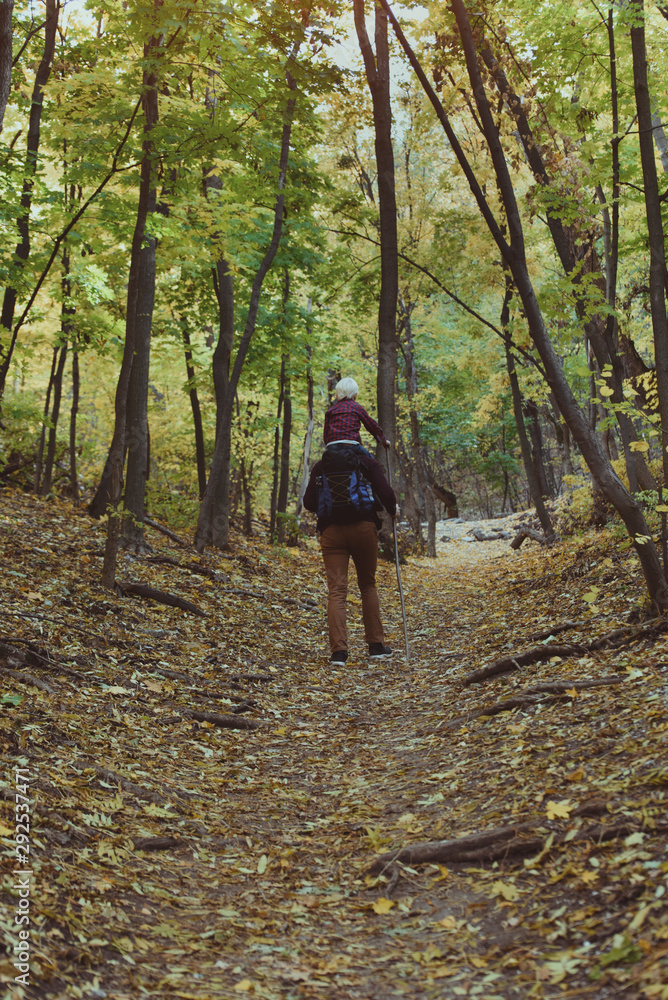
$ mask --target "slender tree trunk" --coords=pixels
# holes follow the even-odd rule
[[[274,226],[271,240],[256,274],[251,291],[246,325],[238,347],[234,364],[224,396],[220,401],[217,437],[207,487],[201,504],[195,538],[195,545],[200,552],[209,544],[224,549],[229,543],[231,432],[234,399],[251,340],[256,327],[259,302],[264,281],[277,253],[283,231],[285,191],[292,125],[296,99],[290,98],[287,105],[285,121],[282,132],[279,170],[278,193],[274,211]],[[295,89],[294,81],[288,73],[288,82],[291,90]]]
[[[73,332],[73,322],[74,308],[71,297],[70,256],[68,247],[66,243],[63,248],[62,260],[63,264],[63,275],[61,283],[62,296],[61,313],[61,343],[59,360],[53,381],[54,396],[49,428],[47,454],[41,481],[36,483],[36,488],[39,495],[46,496],[50,491],[56,451],[56,445],[57,425],[59,420],[63,377],[69,342]]]
[[[31,242],[30,233],[30,218],[34,180],[38,164],[44,91],[50,75],[54,55],[60,5],[59,0],[46,0],[45,40],[42,57],[35,76],[30,109],[23,187],[17,226],[19,236],[9,284],[5,290],[0,317],[0,323],[8,332],[12,329],[20,279],[30,255]],[[6,347],[0,346],[0,401],[2,397],[18,331],[14,330]]]
[[[608,222],[610,244],[606,259],[606,278],[595,277],[595,282],[605,295],[611,311],[606,318],[602,315],[588,316],[587,304],[579,286],[586,273],[599,275],[601,270],[596,246],[590,240],[584,244],[576,228],[564,224],[558,215],[547,212],[547,224],[565,273],[573,279],[576,311],[582,323],[585,336],[591,343],[601,372],[610,364],[610,386],[613,390],[611,404],[623,404],[624,377],[628,377],[631,359],[620,354],[616,314],[617,272],[619,229],[619,209],[620,179],[619,150],[620,136],[617,85],[617,64],[612,15],[610,10],[607,23],[609,42],[613,131],[612,144],[612,218]],[[489,46],[483,41],[481,55],[516,125],[528,163],[538,184],[549,187],[551,179],[544,163],[540,145],[533,133],[521,98],[514,93],[504,72]],[[628,415],[615,406],[615,415],[619,424],[631,492],[637,492],[639,471],[644,482],[653,481],[641,454],[632,452],[630,446],[636,435]],[[627,339],[623,346],[632,348]]]
[[[77,421],[80,391],[79,354],[75,343],[73,343],[72,352],[72,400],[70,414],[69,442],[70,486],[72,498],[75,503],[79,501],[79,489],[77,467]]]
[[[281,438],[280,467],[279,483],[277,501],[277,515],[286,514],[290,479],[290,456],[292,421],[291,383],[289,371],[290,356],[286,355],[286,371],[284,387],[283,424]],[[284,543],[286,539],[286,529],[285,518],[278,516],[278,543]]]
[[[545,498],[550,496],[552,492],[549,487],[545,465],[543,438],[540,426],[538,406],[531,400],[524,400],[523,411],[528,423],[533,459],[533,464],[540,495]]]
[[[14,0],[0,0],[0,134],[2,131],[5,111],[11,89],[12,53],[12,19]]]
[[[603,490],[607,499],[618,512],[635,546],[651,599],[659,610],[668,609],[668,589],[657,551],[640,507],[624,487],[603,452],[571,390],[547,330],[533,288],[526,261],[521,219],[503,150],[478,66],[476,48],[467,13],[462,0],[451,0],[466,59],[467,68],[485,139],[489,149],[505,211],[510,239],[507,243],[442,106],[392,14],[391,18],[395,32],[408,56],[445,130],[455,154],[466,176],[481,213],[510,271],[525,314],[532,339],[541,359],[548,384],[593,477]],[[388,10],[386,0],[378,0]]]
[[[536,474],[529,438],[525,426],[521,392],[516,370],[515,359],[512,353],[512,340],[510,335],[507,331],[510,317],[509,307],[512,296],[512,290],[508,287],[504,300],[501,316],[501,325],[506,335],[505,350],[507,367],[511,389],[513,408],[519,443],[531,500],[535,508],[546,538],[552,538],[555,534],[551,519],[543,501],[543,497]]]
[[[379,5],[375,5],[375,58],[366,29],[364,0],[354,0],[354,20],[373,106],[378,184],[381,260],[381,282],[378,319],[378,351],[377,406],[378,420],[391,444],[396,444],[395,390],[397,371],[397,349],[396,318],[398,294],[398,256],[394,154],[392,140],[392,117],[390,97],[390,76],[387,14]]]
[[[44,405],[42,425],[35,463],[35,469],[33,487],[34,492],[39,495],[43,466],[44,450],[46,442],[47,428],[51,403],[51,396],[54,384],[60,346],[56,345],[53,350],[51,367]]]
[[[128,467],[129,496],[125,500],[136,523],[125,521],[125,537],[138,546],[143,535],[144,497],[148,456],[148,420],[142,422],[142,406],[147,407],[150,339],[155,280],[155,238],[151,235],[146,239],[147,222],[156,205],[156,168],[151,132],[158,117],[157,76],[154,71],[144,70],[144,133],[137,215],[131,253],[126,316],[126,335],[123,359],[116,392],[114,433],[102,480],[89,510],[98,516],[105,511],[110,512],[102,576],[103,586],[113,590],[118,548],[121,538],[123,475],[126,450],[130,452]],[[153,36],[143,49],[145,58],[152,56],[161,43],[161,38]],[[133,436],[129,440],[128,425],[133,428]],[[133,375],[136,362],[139,371]]]
[[[269,537],[271,541],[276,540],[276,520],[278,501],[279,464],[281,433],[281,420],[285,398],[285,383],[286,357],[283,353],[281,360],[281,364],[279,380],[279,392],[276,417],[276,424],[274,434],[274,446],[272,460],[272,486],[270,502],[270,522]]]
[[[635,94],[638,117],[639,138],[650,255],[649,276],[650,304],[654,343],[657,386],[661,431],[663,470],[663,482],[668,483],[668,321],[665,294],[666,261],[659,189],[652,133],[652,114],[648,80],[647,58],[645,36],[645,13],[643,0],[632,0],[627,6],[634,20],[631,32]]]
[[[181,320],[181,325],[185,360],[188,382],[188,388],[193,420],[199,493],[199,500],[203,497],[206,486],[206,463],[202,419],[201,411],[196,384],[191,342],[188,329],[185,320]]]
[[[57,445],[57,426],[60,413],[60,407],[62,395],[62,383],[68,348],[67,343],[63,343],[60,352],[54,380],[54,386],[53,401],[48,438],[47,454],[41,483],[39,487],[39,495],[45,496],[50,492]]]
[[[424,459],[424,450],[421,442],[418,415],[415,402],[418,390],[418,383],[411,315],[413,306],[412,302],[405,302],[403,296],[399,296],[399,303],[401,328],[403,332],[403,352],[405,363],[406,392],[408,399],[411,434],[411,452],[413,469],[416,479],[414,492],[419,523],[419,542],[422,543],[422,528],[420,494],[424,500],[424,509],[428,526],[426,553],[428,558],[436,558],[436,549],[435,528],[436,520],[434,499]]]
[[[303,508],[303,499],[309,480],[309,465],[314,427],[314,387],[311,363],[312,353],[311,345],[307,344],[306,348],[307,356],[307,426],[304,440],[301,481],[299,487],[295,511],[295,526],[292,534],[288,541],[288,545],[296,545],[298,540],[298,528]],[[310,312],[310,299],[308,306]]]

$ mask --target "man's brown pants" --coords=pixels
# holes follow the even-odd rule
[[[349,559],[353,558],[362,602],[362,611],[366,643],[382,643],[384,638],[378,595],[375,578],[378,554],[378,536],[376,526],[371,521],[360,521],[349,525],[330,525],[323,532],[320,539],[328,586],[328,621],[331,652],[348,650],[346,619],[346,600],[347,596]]]

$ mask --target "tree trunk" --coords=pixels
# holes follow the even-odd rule
[[[155,237],[145,238],[149,213],[155,210],[156,192],[156,169],[151,131],[158,119],[157,73],[145,69],[143,75],[144,137],[140,176],[139,199],[131,252],[126,317],[126,334],[123,358],[116,394],[114,435],[100,485],[88,510],[96,516],[108,510],[109,518],[102,579],[103,585],[113,590],[118,547],[121,539],[121,518],[125,520],[125,537],[135,542],[143,537],[144,495],[148,457],[148,422],[141,423],[142,401],[140,396],[143,391],[143,406],[147,407],[148,387],[148,367],[155,278]],[[128,467],[130,496],[126,498],[137,524],[128,523],[121,509],[123,494],[123,472],[126,450],[130,452]],[[162,40],[154,35],[144,47],[144,58],[153,57]],[[128,424],[133,428],[133,437],[128,441]],[[136,361],[139,370],[133,377]],[[130,482],[130,461],[132,465],[132,478]]]
[[[295,518],[291,534],[286,544],[294,546],[298,541],[298,530],[303,507],[303,499],[309,480],[309,466],[314,427],[314,387],[311,363],[312,349],[310,343],[306,345],[307,359],[307,426],[304,441],[302,463],[302,472],[295,510]],[[311,303],[309,298],[308,310],[310,313]]]
[[[12,19],[14,0],[0,0],[0,134],[2,131],[5,111],[11,89],[12,53]]]
[[[288,369],[290,361],[290,355],[285,355],[284,397],[283,408],[283,421],[281,437],[279,480],[277,503],[278,530],[277,535],[279,543],[284,543],[286,539],[286,528],[285,517],[279,517],[287,513],[287,506],[290,476],[290,455],[292,420],[292,409],[290,375]]]
[[[69,442],[70,486],[72,498],[75,503],[79,501],[79,490],[77,468],[77,421],[80,391],[79,354],[75,343],[73,344],[72,353],[72,399],[70,415]]]
[[[51,405],[51,396],[53,389],[59,351],[58,344],[53,350],[51,367],[44,405],[42,426],[35,461],[35,470],[33,484],[33,489],[35,494],[39,494],[42,474],[44,451],[46,440],[47,427],[49,420],[49,413]]]
[[[47,454],[44,470],[40,482],[36,480],[36,488],[39,495],[46,496],[50,491],[56,451],[56,437],[61,401],[63,376],[69,341],[72,336],[74,308],[71,296],[70,260],[68,247],[66,242],[63,247],[62,261],[63,265],[63,275],[61,283],[62,298],[61,309],[61,341],[60,356],[56,372],[53,380],[54,396],[49,428]]]
[[[44,90],[50,75],[54,53],[60,7],[57,0],[46,0],[45,40],[42,57],[35,76],[30,109],[23,187],[17,226],[19,237],[15,253],[14,268],[17,278],[23,270],[30,255],[30,218],[34,180],[37,169],[41,130]],[[12,330],[18,290],[14,282],[6,287],[3,299],[0,323],[8,332]],[[0,346],[0,401],[2,397],[18,331],[14,330],[6,347]]]
[[[617,88],[616,53],[611,10],[607,23],[609,44],[612,106],[612,215],[611,219],[603,198],[609,243],[606,255],[606,278],[594,280],[605,296],[611,311],[607,317],[596,315],[587,318],[587,306],[579,287],[583,277],[588,273],[598,275],[601,271],[597,249],[591,240],[583,244],[577,228],[563,224],[559,216],[548,211],[547,223],[556,250],[566,274],[573,279],[576,311],[583,325],[585,337],[592,345],[601,373],[608,364],[612,369],[609,379],[613,394],[610,398],[612,404],[624,404],[624,378],[629,376],[630,359],[620,353],[616,314],[617,272],[619,234],[619,212],[620,178],[619,153],[620,136]],[[541,148],[533,133],[521,98],[513,92],[508,80],[491,49],[483,42],[481,55],[516,125],[526,157],[537,183],[548,187],[550,178],[542,156]],[[643,465],[642,477],[646,482],[651,476],[640,453],[631,452],[630,443],[638,438],[628,415],[615,406],[614,411],[619,424],[631,493],[638,491],[637,467]],[[627,340],[623,346],[632,347]]]
[[[396,444],[395,388],[397,369],[396,317],[398,293],[398,257],[394,155],[392,141],[392,118],[390,96],[390,80],[387,14],[379,5],[375,5],[375,58],[366,29],[364,0],[354,0],[354,20],[373,106],[378,185],[381,267],[381,281],[378,318],[378,350],[377,405],[378,420],[391,444]],[[390,449],[390,466],[392,466],[392,453]]]
[[[555,532],[548,512],[543,501],[543,496],[536,474],[530,443],[525,427],[521,393],[515,365],[515,359],[512,354],[512,338],[507,332],[510,315],[509,308],[512,292],[508,287],[504,301],[501,316],[501,325],[506,335],[505,351],[507,368],[510,382],[514,413],[521,453],[531,499],[544,532],[546,539],[554,537]]]
[[[523,406],[523,412],[527,420],[535,473],[539,491],[543,499],[551,496],[552,492],[548,483],[547,474],[545,466],[543,438],[540,426],[538,408],[534,401],[525,399]]]
[[[428,529],[426,553],[429,558],[436,558],[435,525],[436,521],[434,500],[424,458],[424,450],[421,444],[418,415],[415,401],[418,390],[417,368],[415,362],[415,349],[411,323],[412,303],[406,303],[400,295],[399,304],[401,316],[401,328],[403,332],[403,352],[405,363],[406,392],[408,399],[411,434],[411,454],[416,480],[414,492],[418,518],[419,542],[422,546],[422,512],[419,497],[423,497],[425,514],[427,518]]]
[[[451,0],[466,59],[467,68],[485,139],[489,149],[505,211],[510,239],[510,246],[506,241],[446,114],[393,15],[391,16],[394,29],[416,72],[447,134],[454,152],[464,172],[480,210],[501,253],[509,268],[524,310],[531,336],[540,356],[548,384],[593,477],[620,515],[636,549],[651,599],[659,611],[668,608],[668,589],[657,551],[640,507],[624,487],[603,452],[571,390],[545,325],[531,281],[525,256],[524,239],[520,215],[496,125],[486,95],[478,64],[475,43],[466,10],[461,0]],[[379,0],[387,10],[387,0]]]
[[[628,7],[633,17],[634,25],[631,29],[635,97],[638,116],[639,142],[641,158],[650,254],[649,279],[651,316],[653,332],[661,433],[661,448],[663,463],[663,481],[668,484],[668,316],[666,310],[665,290],[666,262],[661,211],[661,203],[652,135],[652,114],[648,80],[647,56],[645,38],[645,16],[643,0],[631,0]]]
[[[199,493],[199,500],[203,497],[206,486],[206,463],[202,420],[201,411],[195,379],[195,372],[193,364],[192,348],[188,329],[185,320],[181,319],[181,324],[186,368],[188,380],[188,388],[193,420]]]
[[[229,493],[231,449],[231,429],[234,399],[251,340],[256,326],[258,309],[263,283],[277,253],[283,230],[285,191],[292,125],[296,99],[291,97],[287,105],[285,121],[282,132],[279,171],[278,192],[274,212],[274,223],[272,237],[253,282],[245,328],[239,344],[232,372],[219,408],[218,429],[208,484],[201,504],[195,538],[196,549],[201,552],[208,544],[224,549],[229,543],[230,498]],[[291,90],[295,89],[294,82],[288,73],[288,82]]]
[[[41,482],[38,489],[38,494],[45,497],[50,492],[56,451],[56,439],[62,392],[62,382],[68,347],[66,340],[61,347],[53,384],[53,400],[48,437],[47,455]]]
[[[279,393],[277,407],[276,422],[274,434],[274,445],[272,461],[272,487],[270,501],[270,520],[269,537],[270,541],[276,541],[276,521],[278,497],[279,465],[281,434],[281,419],[285,398],[285,368],[286,356],[282,354],[279,381]]]

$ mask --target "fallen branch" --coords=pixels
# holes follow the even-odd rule
[[[6,656],[8,660],[11,656],[16,663],[27,663],[47,669],[52,672],[61,673],[82,680],[81,672],[65,666],[59,661],[43,655],[39,648],[36,644],[29,640],[16,637],[3,637],[0,641],[0,655]],[[29,652],[28,656],[7,643],[17,642],[27,646]]]
[[[223,587],[218,590],[228,593],[251,597],[262,600],[276,600],[281,602],[309,608],[311,609],[317,607],[317,603],[311,599],[307,599],[303,601],[288,597],[283,597],[269,593],[261,593],[248,590],[241,588],[227,587]]]
[[[568,621],[544,631],[532,634],[528,638],[534,641],[539,641],[547,639],[560,633],[571,629],[580,627],[580,623],[571,621]]]
[[[165,837],[142,837],[134,839],[133,844],[135,850],[140,851],[152,851],[165,850],[180,846],[181,841],[173,837],[167,836]]]
[[[535,530],[526,526],[521,526],[521,527],[514,539],[510,544],[510,547],[515,550],[519,550],[523,542],[529,537],[542,545],[547,545],[549,540]]]
[[[182,717],[208,723],[224,728],[247,730],[255,730],[261,728],[263,724],[255,720],[245,719],[233,714],[225,715],[209,712],[198,711],[190,709],[185,709],[180,712]]]
[[[50,694],[56,693],[60,688],[51,686],[42,680],[22,671],[17,671],[12,669],[0,667],[0,674],[7,675],[26,684],[33,686]]]
[[[145,524],[161,533],[183,547],[189,547],[189,543],[179,537],[169,529],[154,520],[144,516],[143,523]]]
[[[485,667],[472,672],[462,681],[465,686],[485,680],[490,677],[512,672],[528,665],[558,657],[566,659],[572,656],[582,656],[589,652],[605,649],[615,649],[639,639],[664,632],[668,629],[668,623],[661,621],[651,626],[640,628],[632,626],[615,630],[588,643],[575,643],[561,646],[553,644],[541,645],[512,657],[508,657],[497,660]]]
[[[85,767],[94,771],[98,777],[110,784],[118,785],[138,798],[144,799],[155,804],[166,804],[169,800],[161,794],[145,788],[139,785],[127,778],[99,765],[91,763],[86,763]]]
[[[578,645],[574,644],[561,646],[548,644],[527,651],[512,657],[508,657],[497,660],[485,667],[472,672],[463,681],[465,686],[485,680],[490,677],[515,671],[529,665],[556,657],[566,659],[574,655],[582,656],[588,651],[586,645]]]
[[[646,829],[642,821],[636,822],[627,818],[622,821],[610,824],[595,823],[574,832],[567,829],[555,830],[551,824],[525,822],[514,826],[501,827],[456,839],[437,841],[411,845],[385,853],[376,858],[368,870],[369,874],[376,875],[385,872],[396,863],[403,863],[412,867],[429,863],[444,864],[499,861],[539,855],[544,858],[548,850],[561,845],[569,834],[569,842],[589,841],[598,843],[623,837],[634,831]],[[654,833],[668,830],[668,823],[662,823],[653,828]],[[531,832],[534,836],[522,836]]]
[[[226,574],[219,572],[213,570],[194,562],[181,562],[177,559],[165,556],[154,556],[147,558],[146,562],[153,564],[162,564],[174,566],[178,568],[185,569],[195,575],[200,575],[218,582],[226,582],[230,579]]]
[[[445,729],[454,729],[467,724],[481,717],[489,717],[518,708],[534,705],[543,701],[540,694],[553,695],[563,695],[573,690],[577,691],[622,683],[628,678],[622,675],[612,675],[608,677],[583,681],[570,680],[541,684],[519,692],[512,698],[486,706],[482,709],[459,717],[445,724],[440,722],[435,731],[445,725]]]
[[[117,590],[123,595],[134,594],[140,597],[153,600],[157,602],[168,606],[177,608],[205,618],[208,614],[192,603],[180,597],[165,593],[145,584],[126,583],[117,581],[116,586]]]

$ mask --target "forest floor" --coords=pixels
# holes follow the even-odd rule
[[[5,874],[0,913],[6,949],[0,967],[9,997],[111,1000],[260,997],[270,1000],[388,1000],[392,998],[592,998],[668,998],[667,708],[668,638],[666,623],[647,616],[637,561],[629,551],[620,555],[618,530],[586,531],[546,550],[529,541],[516,553],[506,542],[446,543],[437,560],[410,559],[402,570],[411,644],[407,666],[394,566],[379,567],[381,602],[395,659],[367,665],[354,587],[349,602],[353,656],[345,669],[334,671],[327,661],[324,579],[315,539],[290,551],[236,536],[231,551],[200,556],[147,528],[156,559],[123,557],[119,580],[149,585],[192,602],[203,614],[104,591],[99,584],[105,528],[64,501],[45,501],[7,489],[0,496],[2,634],[0,638],[0,737],[7,768],[0,791],[0,843]],[[30,919],[29,987],[16,981],[17,913]],[[29,857],[16,826],[16,803],[30,809]],[[469,676],[504,657],[499,674]]]

